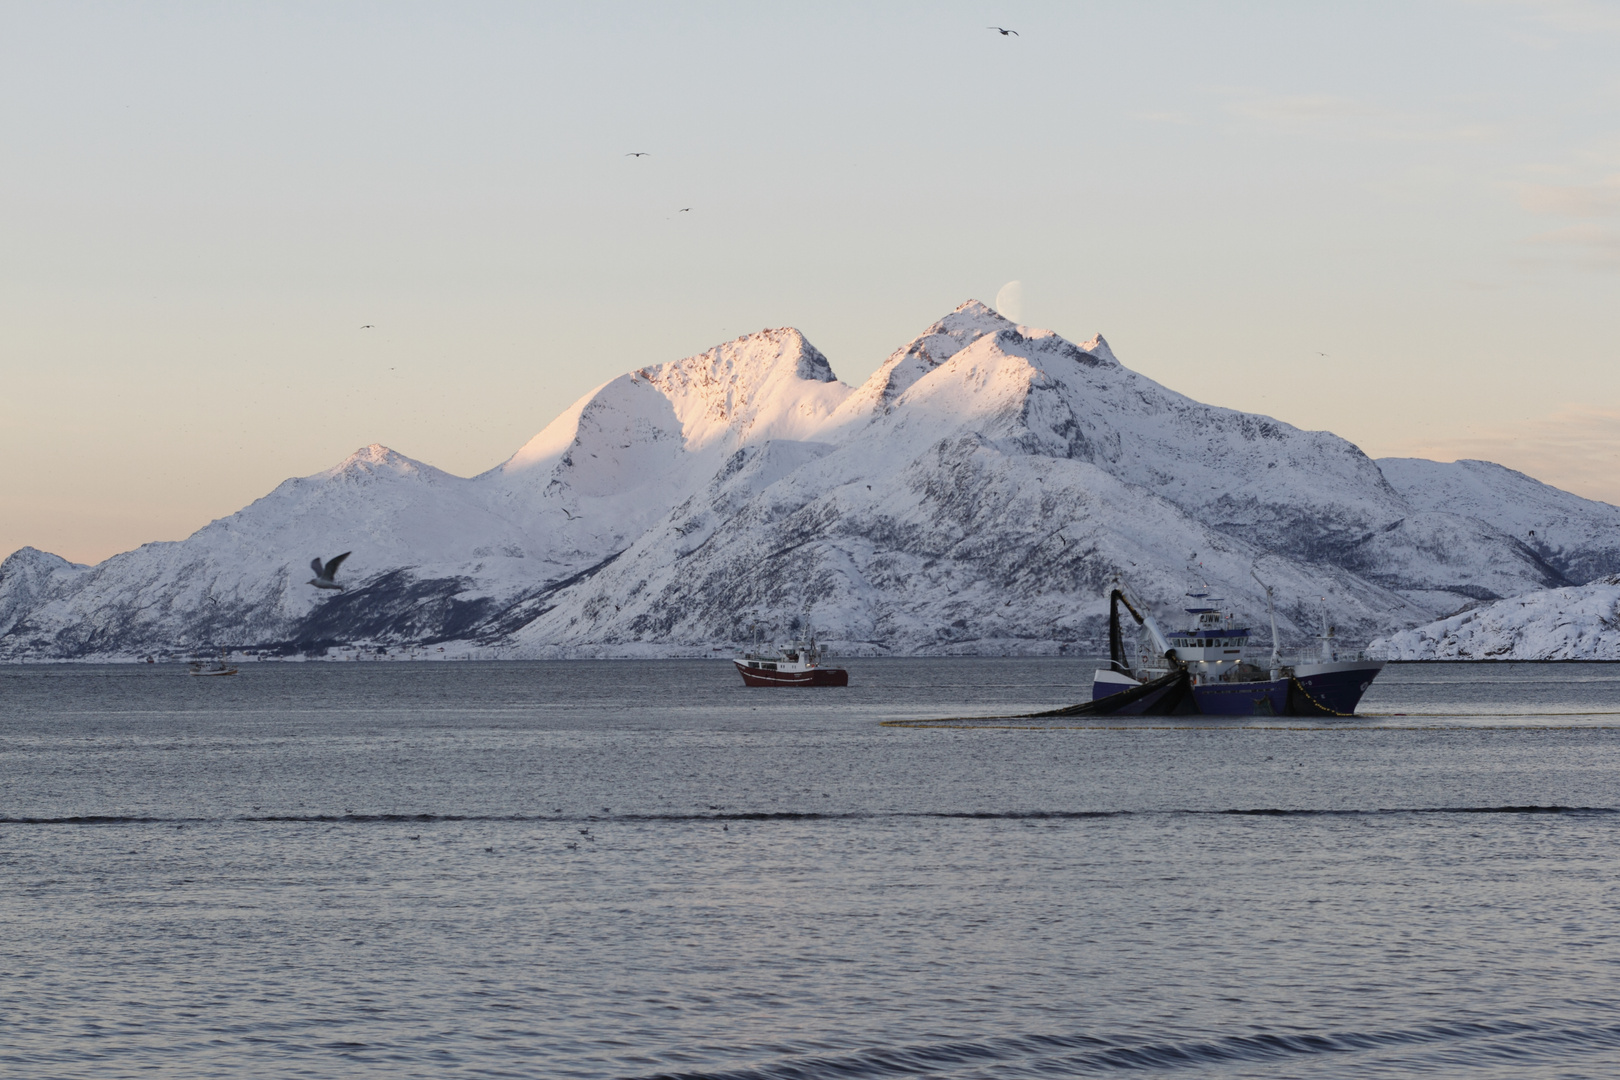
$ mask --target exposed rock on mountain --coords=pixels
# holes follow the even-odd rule
[[[877,652],[1041,652],[1094,649],[1101,635],[1103,585],[1118,573],[1166,611],[1199,575],[1253,619],[1265,612],[1250,567],[1276,585],[1284,636],[1306,637],[1322,597],[1345,636],[1361,637],[1430,620],[1476,601],[1568,584],[1609,557],[1598,522],[1617,511],[1520,478],[1480,496],[1455,493],[1408,461],[1381,468],[1340,437],[1190,400],[1122,366],[1100,336],[1079,346],[968,302],[898,350],[858,389],[838,383],[827,360],[794,329],[762,330],[689,358],[630,372],[590,392],[499,467],[465,480],[372,445],[326,473],[286,482],[264,498],[176,543],[151,544],[85,569],[26,548],[0,565],[0,657],[116,657],[227,645],[315,655],[344,644],[442,646],[448,655],[614,655],[703,652],[743,641],[753,619],[787,621],[805,610],[838,649]],[[308,559],[350,550],[339,594],[308,587]],[[1487,504],[1522,490],[1543,501],[1523,513],[1551,522],[1530,539],[1517,516]]]

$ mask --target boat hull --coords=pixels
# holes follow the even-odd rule
[[[819,687],[824,686],[839,687],[848,686],[848,674],[845,669],[816,667],[802,670],[775,670],[749,666],[740,661],[733,661],[747,686],[754,687]]]
[[[1291,680],[1281,679],[1274,681],[1247,683],[1221,683],[1196,685],[1191,689],[1200,714],[1223,716],[1257,716],[1292,715],[1289,700]]]
[[[1351,715],[1362,697],[1384,665],[1384,661],[1343,661],[1296,666],[1291,706],[1295,715]]]
[[[1184,700],[1170,701],[1173,688],[1128,700],[1128,691],[1143,684],[1111,671],[1097,671],[1092,692],[1097,712],[1112,715],[1194,714],[1217,716],[1350,716],[1382,667],[1383,661],[1349,661],[1298,666],[1292,678],[1238,683],[1220,682],[1191,685]],[[1105,704],[1109,698],[1119,694],[1121,706],[1111,709]]]
[[[1085,713],[1109,715],[1171,715],[1196,713],[1196,707],[1189,692],[1190,688],[1185,678],[1173,680],[1167,679],[1156,680],[1160,685],[1145,684],[1110,670],[1101,670],[1096,673],[1093,691],[1094,708],[1085,709]],[[1108,702],[1108,698],[1117,698],[1117,704]]]

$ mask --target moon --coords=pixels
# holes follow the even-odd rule
[[[1020,280],[1012,280],[1003,285],[996,295],[994,306],[998,313],[1016,323],[1022,323],[1023,307],[1023,287]]]

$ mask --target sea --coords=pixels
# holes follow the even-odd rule
[[[489,1077],[807,1080],[811,1078],[1294,1077],[1616,1077],[1620,1068],[1620,666],[1593,664],[1390,665],[1350,719],[1018,721],[1004,717],[1088,699],[1093,663],[1077,659],[850,659],[848,689],[747,689],[727,661],[252,663],[230,678],[194,678],[177,665],[0,666],[0,1075],[11,1077]]]

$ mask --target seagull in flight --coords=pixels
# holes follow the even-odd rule
[[[630,156],[634,157],[649,156],[649,152],[628,152],[623,156]]]
[[[324,565],[319,557],[313,559],[311,565],[317,576],[308,582],[317,588],[342,591],[344,587],[334,582],[334,576],[342,562],[352,553],[345,552],[327,561]]]
[[[1020,36],[1017,31],[996,26],[988,26],[987,28],[995,30],[1002,36]]]
[[[682,208],[676,212],[690,212],[691,206],[686,208]]]
[[[374,328],[374,324],[366,324],[359,328],[363,329],[367,329]]]

